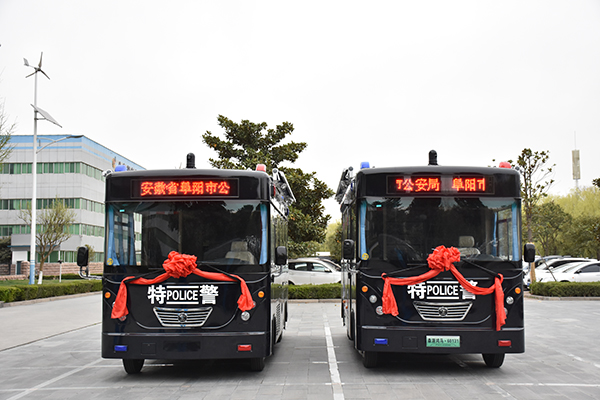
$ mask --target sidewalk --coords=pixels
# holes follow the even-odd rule
[[[87,326],[101,323],[101,296],[99,292],[86,294],[51,298],[14,303],[5,303],[0,310],[0,351],[25,344]]]

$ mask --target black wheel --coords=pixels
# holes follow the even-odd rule
[[[129,374],[136,374],[140,372],[144,364],[144,359],[123,359],[123,364],[125,371]]]
[[[482,354],[485,363],[488,367],[493,368],[499,368],[503,363],[505,357],[505,353],[497,353],[495,354]]]
[[[264,357],[260,357],[258,358],[254,358],[250,359],[250,370],[259,372],[263,370],[265,366],[265,359]]]
[[[378,352],[366,351],[363,354],[363,363],[364,367],[369,368],[373,368],[377,366],[378,360]]]

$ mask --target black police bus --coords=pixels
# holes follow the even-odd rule
[[[380,353],[427,353],[432,354],[481,353],[486,364],[491,367],[501,367],[506,353],[524,353],[523,283],[522,278],[520,179],[518,172],[508,168],[446,167],[437,165],[437,154],[432,150],[429,165],[422,167],[372,168],[364,166],[355,176],[351,167],[343,172],[336,196],[341,205],[343,241],[342,315],[348,336],[363,355],[363,364],[367,367],[375,367]],[[525,245],[525,260],[532,261],[535,251],[532,245]]]
[[[262,164],[254,171],[232,170],[198,170],[193,167],[193,154],[189,154],[187,169],[146,171],[115,171],[106,176],[106,235],[103,285],[102,357],[123,359],[124,368],[129,373],[141,372],[145,359],[175,360],[248,358],[251,370],[263,370],[265,357],[271,355],[274,344],[280,340],[287,317],[287,229],[288,206],[295,200],[283,173],[275,169],[270,177]]]

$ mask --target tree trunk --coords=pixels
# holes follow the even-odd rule
[[[43,269],[45,261],[43,257],[39,265],[39,270],[38,285],[41,285],[43,282]]]

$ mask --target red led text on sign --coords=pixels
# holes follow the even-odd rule
[[[387,175],[387,194],[424,195],[435,195],[466,194],[484,194],[489,195],[494,193],[494,184],[493,177],[489,176],[449,175],[430,176],[418,175]]]
[[[440,179],[436,177],[434,178],[407,178],[409,179],[402,178],[398,178],[395,180],[396,186],[397,191],[410,192],[439,192],[441,189]]]
[[[209,180],[205,181],[140,181],[140,197],[167,196],[229,196],[236,194],[232,192],[230,182],[223,180]]]
[[[461,192],[486,192],[486,177],[481,177],[477,178],[475,177],[470,178],[454,177],[452,181],[452,189]]]

